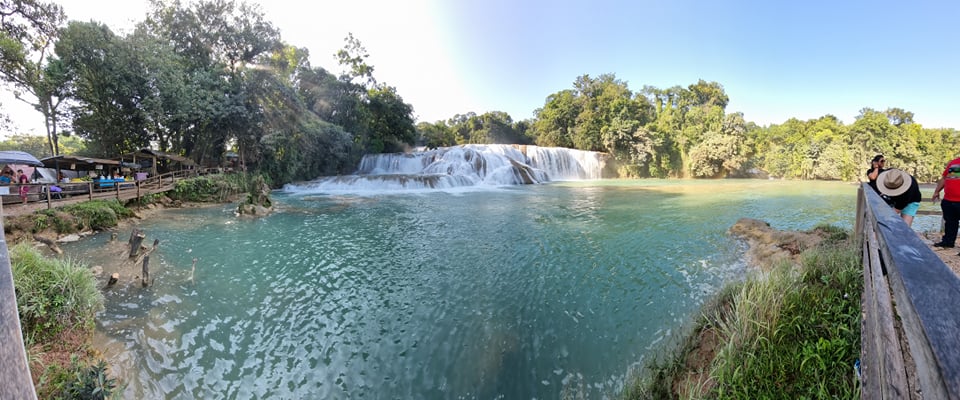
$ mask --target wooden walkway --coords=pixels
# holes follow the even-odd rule
[[[16,216],[28,214],[41,210],[65,206],[98,199],[105,200],[117,199],[122,202],[168,191],[173,190],[177,181],[198,175],[195,170],[185,170],[160,175],[136,182],[114,183],[109,187],[99,187],[93,181],[81,184],[73,183],[62,185],[69,190],[63,192],[62,198],[56,198],[56,194],[51,198],[42,194],[49,193],[50,184],[30,184],[30,193],[27,204],[22,204],[16,194],[5,195],[1,210],[3,216]],[[11,187],[11,193],[17,189],[15,185]]]

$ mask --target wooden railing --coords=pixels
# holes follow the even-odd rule
[[[27,361],[27,357],[22,336],[11,267],[8,249],[2,228],[0,230],[0,399],[36,399],[36,395]]]
[[[862,184],[858,192],[856,231],[862,243],[864,272],[864,288],[862,296],[861,353],[862,399],[899,399],[919,396],[924,399],[960,399],[960,280],[898,215],[866,184]]]
[[[86,201],[98,199],[117,199],[123,201],[163,192],[173,189],[174,183],[178,180],[199,175],[197,170],[183,170],[163,174],[151,177],[138,181],[116,182],[100,182],[96,181],[53,184],[32,184],[24,185],[29,188],[27,205],[21,205],[22,201],[17,193],[19,185],[10,186],[11,194],[2,196],[6,215],[17,215],[29,213],[46,208],[51,208]],[[50,190],[52,185],[56,185],[63,190],[59,194]]]

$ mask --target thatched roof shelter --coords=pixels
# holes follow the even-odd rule
[[[148,148],[144,148],[134,152],[125,154],[119,157],[120,161],[136,164],[141,168],[149,170],[154,176],[158,174],[178,170],[193,169],[198,166],[193,160],[179,155],[153,150]]]

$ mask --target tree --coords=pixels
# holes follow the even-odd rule
[[[393,87],[384,86],[370,90],[368,105],[371,119],[369,124],[370,140],[367,149],[375,153],[384,152],[398,152],[408,150],[409,146],[413,144],[416,134],[412,116],[413,110],[411,106],[405,103]]]
[[[536,118],[531,127],[532,133],[537,143],[543,146],[573,147],[572,133],[576,125],[576,120],[581,107],[576,101],[573,90],[563,90],[547,97],[545,106],[535,111]]]
[[[889,120],[891,124],[898,127],[905,124],[913,124],[914,113],[904,110],[900,108],[888,108],[885,113]]]
[[[123,39],[118,37],[106,26],[95,22],[71,22],[63,32],[62,37],[55,49],[70,77],[67,86],[76,102],[71,108],[74,117],[73,126],[77,134],[89,140],[93,151],[97,156],[108,157],[116,156],[148,145],[150,138],[145,123],[141,102],[147,95],[143,92],[147,89],[141,66],[136,60],[137,54]]]
[[[14,87],[14,97],[30,105],[43,115],[50,153],[59,154],[57,130],[61,123],[60,107],[64,99],[62,90],[64,77],[62,68],[57,62],[49,57],[50,49],[57,37],[59,28],[66,18],[60,5],[32,0],[0,0],[0,61],[0,79]]]
[[[342,81],[354,83],[359,80],[361,84],[368,88],[377,87],[377,82],[373,75],[374,67],[367,64],[366,60],[369,56],[367,51],[358,39],[354,37],[352,33],[348,33],[348,36],[344,39],[345,43],[344,47],[339,50],[335,53],[339,64],[345,69],[340,78]]]

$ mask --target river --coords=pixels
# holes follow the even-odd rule
[[[542,399],[571,394],[592,398],[615,397],[632,371],[677,338],[707,299],[728,282],[744,277],[743,244],[725,232],[740,216],[761,219],[780,229],[809,229],[823,223],[852,227],[857,186],[848,183],[747,180],[698,181],[678,180],[596,180],[451,191],[344,194],[275,193],[278,212],[261,219],[238,219],[232,205],[168,211],[139,225],[151,239],[162,240],[152,263],[156,283],[145,289],[106,291],[107,309],[98,316],[97,342],[118,377],[127,383],[126,398],[481,398]],[[110,235],[100,234],[64,248],[84,261],[96,263],[96,250]],[[932,223],[920,217],[914,227]]]

